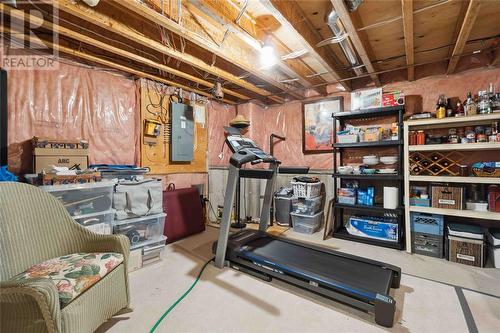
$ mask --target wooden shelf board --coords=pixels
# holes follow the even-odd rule
[[[410,206],[409,209],[410,212],[417,212],[424,213],[437,214],[449,216],[453,216],[470,218],[483,219],[491,220],[500,221],[500,212],[481,212],[479,211],[465,210],[447,209],[430,207]]]
[[[413,145],[407,147],[410,152],[425,151],[443,151],[458,150],[462,151],[483,150],[500,150],[500,142],[489,142],[485,143],[478,143],[456,144],[443,144],[421,145]]]
[[[411,120],[406,121],[405,124],[410,127],[426,127],[430,126],[435,127],[448,127],[442,125],[458,126],[467,125],[469,126],[473,123],[486,123],[497,120],[500,120],[500,113],[494,113],[490,114],[478,115],[473,116],[463,117],[453,117],[440,119],[434,118]]]
[[[447,176],[419,176],[413,175],[409,176],[409,181],[430,182],[434,182],[457,183],[462,183],[485,184],[500,184],[500,178],[488,177],[472,177],[474,176],[469,177]]]

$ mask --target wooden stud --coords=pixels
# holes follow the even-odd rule
[[[179,70],[170,67],[138,55],[113,46],[90,37],[79,33],[54,23],[49,23],[41,18],[19,10],[12,8],[7,9],[6,5],[0,3],[0,13],[22,20],[29,18],[29,22],[38,27],[42,27],[50,30],[53,29],[59,34],[93,46],[115,54],[123,58],[135,61],[172,74],[202,85],[210,88],[213,87],[214,83],[196,77]],[[223,87],[223,92],[241,99],[248,100],[251,98]]]
[[[402,8],[403,25],[404,31],[405,48],[406,58],[406,62],[408,66],[408,81],[414,81],[414,41],[413,18],[413,0],[401,0]]]
[[[377,75],[373,74],[375,70],[372,64],[365,47],[362,42],[353,23],[351,19],[347,8],[343,0],[331,0],[331,1],[338,16],[344,26],[345,30],[347,33],[368,73],[371,73],[370,77],[371,77],[377,87],[381,85],[380,81]]]
[[[140,77],[146,78],[173,86],[182,88],[187,91],[192,91],[202,96],[211,97],[209,93],[204,92],[161,77],[122,65],[115,62],[103,59],[96,56],[73,49],[59,44],[55,44],[50,41],[31,35],[26,35],[19,31],[12,30],[4,26],[0,26],[0,32],[3,34],[9,34],[11,37],[20,39],[20,41],[30,41],[30,43],[37,44],[45,47],[49,47],[53,49],[72,56],[76,57],[111,68]],[[224,102],[230,104],[236,104],[234,101],[223,99]]]
[[[260,0],[261,4],[265,6],[279,23],[290,31],[294,31],[296,33],[291,38],[297,38],[308,52],[308,55],[314,57],[325,69],[330,74],[337,80],[341,79],[341,76],[334,68],[339,65],[333,58],[331,52],[324,48],[316,48],[315,45],[321,41],[322,37],[317,31],[312,28],[310,23],[305,19],[305,15],[297,3],[293,1],[264,0]],[[341,82],[342,85],[346,91],[351,91],[350,85],[346,82]]]
[[[285,99],[275,96],[271,96],[272,93],[256,86],[228,72],[214,66],[210,66],[201,60],[189,54],[180,52],[166,46],[160,42],[147,37],[118,21],[91,8],[80,3],[75,3],[70,0],[57,0],[53,1],[47,0],[41,0],[48,4],[54,4],[58,6],[58,9],[72,15],[105,29],[110,32],[117,34],[132,41],[162,53],[173,58],[230,82],[261,95],[269,98],[279,103],[283,103]],[[127,2],[129,6],[133,2]]]
[[[469,36],[479,12],[481,2],[478,0],[470,0],[464,19],[453,50],[451,58],[449,62],[447,70],[447,74],[450,74],[454,72],[460,58],[460,54],[462,53]]]
[[[231,56],[230,49],[232,48],[220,47],[213,43],[208,42],[205,38],[187,29],[183,26],[178,24],[152,9],[136,1],[130,1],[123,4],[123,0],[107,0],[111,3],[123,6],[141,17],[157,24],[169,30],[202,48],[214,54],[223,59],[232,63],[255,76],[263,80],[269,84],[286,92],[289,87],[279,82],[269,74],[259,69],[255,64],[255,56],[252,61],[244,61],[244,58],[238,58]],[[186,14],[182,19],[185,25],[193,20]],[[304,96],[295,92],[289,92],[295,98],[301,99]],[[248,57],[251,51],[250,49],[244,56]],[[241,49],[241,42],[237,47]],[[210,27],[204,26],[208,29]]]

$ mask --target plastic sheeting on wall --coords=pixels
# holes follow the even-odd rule
[[[108,72],[60,62],[58,70],[8,70],[9,126],[8,132],[9,152],[9,165],[11,170],[17,173],[31,173],[31,148],[29,140],[34,136],[56,138],[67,140],[88,139],[90,144],[90,163],[135,164],[136,144],[139,120],[137,111],[136,88],[133,80]]]
[[[236,110],[234,106],[223,104],[213,101],[209,101],[207,105],[208,121],[208,143],[209,157],[208,159],[209,167],[223,166],[222,167],[228,166],[231,153],[229,149],[225,144],[224,127],[229,125],[230,120],[234,118],[236,114]],[[219,156],[223,157],[222,160]]]

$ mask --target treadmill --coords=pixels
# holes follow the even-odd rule
[[[226,137],[226,142],[234,153],[231,158],[223,211],[218,240],[212,245],[215,255],[215,266],[219,268],[227,266],[267,281],[275,278],[331,299],[345,303],[365,311],[374,313],[376,323],[386,327],[393,327],[396,302],[389,294],[391,288],[399,288],[401,272],[400,268],[380,262],[268,234],[266,230],[270,219],[270,208],[278,167],[280,163],[277,159],[258,148],[252,140],[235,135]],[[243,173],[245,177],[267,179],[265,195],[258,230],[243,230],[230,235],[230,221],[237,179]],[[253,165],[263,163],[270,165],[267,169],[242,169],[247,164]]]

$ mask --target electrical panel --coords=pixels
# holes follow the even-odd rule
[[[194,155],[194,116],[193,109],[191,106],[171,101],[170,105],[171,119],[171,139],[170,160],[173,162],[189,162],[193,161]]]

